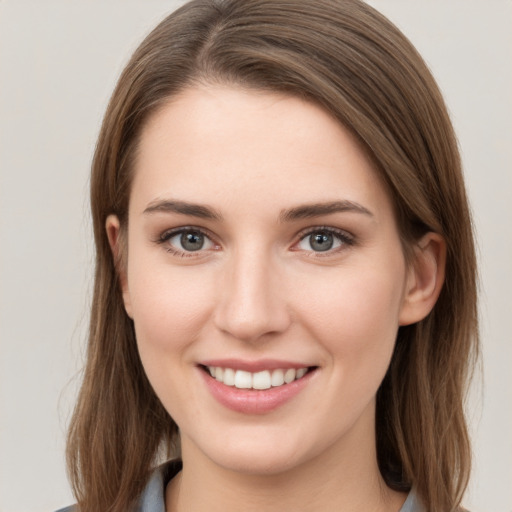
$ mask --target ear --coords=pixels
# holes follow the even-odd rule
[[[126,243],[123,239],[119,220],[116,215],[108,215],[105,226],[107,235],[115,266],[121,288],[125,310],[130,318],[132,318],[132,311],[131,302],[128,284],[126,262],[126,252],[127,250]]]
[[[444,282],[446,258],[446,244],[443,238],[436,233],[430,232],[421,238],[419,242],[414,246],[414,258],[410,263],[399,321],[399,325],[409,325],[417,322],[425,318],[433,308],[439,296]]]

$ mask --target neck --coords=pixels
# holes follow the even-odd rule
[[[377,464],[375,443],[347,443],[334,447],[286,471],[253,474],[255,473],[235,471],[220,466],[204,455],[188,439],[182,439],[183,471],[169,483],[166,494],[166,512],[206,511],[211,512],[233,512],[241,510],[248,512],[281,512],[285,510],[299,510],[306,512],[333,510],[360,512],[371,510],[377,512],[398,512],[407,497],[388,488],[381,477]]]

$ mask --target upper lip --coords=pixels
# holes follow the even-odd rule
[[[285,369],[294,368],[292,369],[308,368],[312,366],[311,364],[273,359],[247,360],[229,358],[227,359],[212,359],[201,361],[199,364],[203,366],[230,368],[234,370],[242,370],[254,373],[266,370]]]

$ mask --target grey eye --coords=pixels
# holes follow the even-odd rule
[[[198,232],[185,232],[180,235],[180,242],[182,247],[187,251],[196,251],[202,249],[204,245],[205,239],[204,235]]]
[[[176,232],[167,239],[167,243],[176,250],[184,252],[198,252],[196,251],[211,249],[214,245],[212,241],[203,232],[196,230],[182,230],[181,232]]]
[[[311,232],[302,238],[298,245],[298,248],[305,251],[322,252],[331,251],[329,250],[335,249],[348,242],[341,237],[343,236],[326,230],[320,230]]]
[[[330,233],[316,233],[309,235],[309,241],[311,248],[315,251],[320,251],[318,252],[326,251],[332,248],[334,244],[334,236]]]

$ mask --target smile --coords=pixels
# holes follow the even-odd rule
[[[304,377],[309,369],[309,367],[280,369],[266,370],[255,372],[251,372],[243,370],[235,370],[231,368],[225,368],[218,366],[207,366],[206,368],[212,377],[227,386],[243,389],[264,390],[282,386],[293,382]]]
[[[321,369],[317,366],[313,366],[269,359],[256,361],[247,361],[236,359],[219,359],[215,360],[202,361],[197,367],[204,383],[215,400],[223,406],[238,413],[256,415],[269,413],[291,401],[313,382]]]

